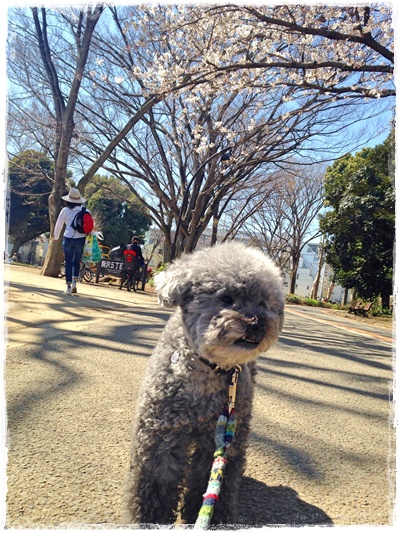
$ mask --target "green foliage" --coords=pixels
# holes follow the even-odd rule
[[[288,294],[286,297],[286,302],[288,303],[299,304],[303,304],[302,299],[301,297],[294,294]]]
[[[149,281],[149,285],[153,287],[154,285],[154,276],[158,273],[162,272],[168,269],[170,263],[162,263],[159,268],[155,269],[155,271],[153,271],[152,275]]]
[[[307,298],[309,297],[305,298],[304,299],[305,306],[306,305],[314,307],[323,307],[323,304],[326,303],[312,298]]]
[[[143,208],[135,196],[130,190],[128,186],[122,183],[117,178],[96,175],[90,183],[85,187],[85,196],[88,200],[88,207],[91,211],[96,221],[96,228],[102,231],[104,238],[104,244],[112,248],[113,247],[129,243],[133,235],[137,235],[141,238],[144,238],[145,233],[149,228],[151,224],[150,220]]]
[[[156,269],[155,273],[157,273],[162,272],[167,270],[170,264],[171,263],[162,263],[159,268]]]
[[[364,149],[354,156],[348,155],[341,158],[328,168],[325,178],[325,205],[331,208],[320,220],[320,226],[326,238],[327,261],[333,268],[335,281],[348,288],[354,288],[361,298],[372,298],[381,295],[386,305],[392,290],[393,266],[393,252],[395,232],[395,197],[393,183],[389,175],[389,164],[392,159],[392,133],[385,143],[374,148]]]
[[[9,211],[9,233],[15,244],[14,248],[18,249],[24,243],[48,231],[50,226],[48,207],[48,198],[51,191],[51,185],[54,172],[54,163],[42,153],[32,150],[27,150],[14,157],[9,163],[10,206]]]
[[[315,307],[331,308],[338,309],[343,309],[346,307],[336,304],[331,304],[331,303],[313,299],[311,298],[298,296],[294,294],[287,294],[286,297],[286,302],[289,303],[299,305],[303,305]]]
[[[372,316],[385,317],[392,317],[393,311],[392,307],[386,308],[385,309],[382,305],[382,300],[381,298],[377,298],[373,301],[373,305],[371,311]]]

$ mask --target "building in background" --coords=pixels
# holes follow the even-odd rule
[[[17,261],[23,263],[39,266],[43,266],[49,243],[48,238],[46,234],[43,234],[32,240],[27,242],[18,249],[17,256]],[[11,242],[7,241],[8,257],[10,255],[13,245]]]

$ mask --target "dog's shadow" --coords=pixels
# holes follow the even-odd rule
[[[248,477],[244,477],[241,483],[239,491],[239,519],[240,527],[246,526],[257,527],[261,527],[271,525],[281,525],[288,526],[323,525],[325,526],[334,525],[332,521],[326,513],[317,507],[301,500],[293,489],[284,486],[270,487],[259,481]]]

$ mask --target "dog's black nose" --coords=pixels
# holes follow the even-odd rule
[[[257,327],[259,322],[259,320],[257,316],[247,313],[244,316],[244,320],[248,326],[253,327],[253,326]]]
[[[246,324],[246,331],[247,331],[249,335],[253,336],[263,330],[264,324],[263,326],[263,321],[259,319],[256,315],[247,314],[244,316],[244,320]]]

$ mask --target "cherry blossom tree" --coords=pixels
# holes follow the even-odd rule
[[[253,75],[246,75],[244,80],[233,80],[231,71],[209,77],[199,71],[196,78],[185,74],[208,49],[201,24],[212,19],[214,31],[220,24],[219,19],[213,12],[202,9],[197,17],[184,6],[171,8],[154,6],[145,8],[112,9],[114,26],[108,25],[108,35],[99,34],[94,38],[95,61],[91,64],[92,92],[87,102],[82,102],[82,124],[88,119],[81,134],[83,151],[92,165],[81,182],[89,177],[98,164],[104,145],[111,147],[102,167],[127,182],[141,199],[164,234],[167,260],[176,252],[191,251],[209,223],[213,225],[212,242],[215,242],[218,224],[230,204],[259,172],[269,175],[273,169],[258,170],[267,164],[271,167],[280,163],[289,154],[310,149],[316,158],[321,146],[321,137],[330,135],[330,147],[323,146],[324,157],[330,151],[335,155],[352,141],[344,135],[344,125],[366,117],[366,104],[360,101],[356,107],[351,99],[342,99],[302,85],[275,83],[275,72],[263,78],[264,85]],[[128,135],[115,142],[124,125],[155,96],[157,98],[130,130]],[[235,223],[236,232],[242,222],[239,216]],[[229,153],[229,165],[220,163]],[[187,28],[183,23],[181,12],[186,16]],[[235,11],[229,10],[228,17],[235,17]],[[174,31],[180,40],[174,42]],[[158,101],[163,90],[163,101]],[[234,235],[233,228],[227,233]]]
[[[145,42],[160,23],[162,36],[157,35],[157,42],[168,41],[169,51],[161,50],[153,59],[151,68],[136,68],[134,72],[145,83],[149,92],[159,92],[160,88],[171,87],[170,73],[172,68],[173,78],[182,82],[191,79],[192,83],[197,83],[199,79],[206,77],[214,84],[227,82],[222,75],[229,73],[231,87],[247,87],[252,84],[270,89],[284,84],[301,87],[306,91],[322,91],[331,95],[370,98],[381,98],[394,96],[394,31],[390,4],[378,4],[351,7],[316,4],[247,6],[228,3],[216,6],[184,5],[169,7],[149,7],[142,12],[146,24],[140,24],[136,13],[132,12],[131,23],[138,34],[139,42]]]
[[[109,47],[104,40],[99,49],[100,55],[91,73],[96,78],[95,83],[109,84],[110,78],[119,83],[137,81],[136,89],[128,92],[120,91],[121,96],[146,98],[137,111],[140,115],[168,95],[181,93],[185,88],[191,91],[196,87],[204,92],[224,91],[227,86],[232,90],[250,89],[268,94],[281,91],[282,86],[301,89],[304,97],[324,93],[338,101],[350,99],[379,99],[396,95],[393,77],[394,45],[390,5],[385,5],[349,8],[338,6],[316,6],[308,5],[251,7],[231,4],[212,6],[178,4],[171,6],[162,5],[119,7],[112,8],[113,20],[117,29],[109,41],[113,43],[122,41],[123,72],[116,75],[115,68],[118,62],[114,49],[109,62]],[[105,161],[116,145],[138,122],[134,115],[127,124],[86,172],[82,184],[91,177]],[[98,65],[107,63],[112,66],[104,72]],[[132,61],[134,52],[140,56],[140,62]],[[108,34],[113,31],[108,24]]]
[[[56,49],[46,35],[48,11],[32,12],[36,30],[20,28],[20,43],[25,30],[25,52],[36,39],[42,51],[43,69],[34,71],[26,59],[25,86],[45,117],[52,117],[47,123],[54,133],[53,154],[63,153],[60,162],[76,156],[82,165],[82,176],[78,184],[81,191],[101,167],[128,182],[153,214],[153,218],[167,236],[175,226],[176,241],[169,243],[170,249],[189,250],[196,246],[199,234],[212,220],[215,228],[231,202],[241,194],[241,187],[260,172],[268,174],[289,155],[311,148],[316,156],[321,149],[327,152],[324,136],[330,136],[329,150],[337,153],[350,139],[344,137],[345,126],[387,108],[395,91],[393,81],[393,33],[390,7],[385,5],[349,8],[337,6],[307,6],[181,5],[111,6],[97,25],[102,8],[56,11],[59,24],[50,26],[65,49]],[[229,122],[217,120],[213,112],[227,105],[229,110]],[[241,99],[248,106],[247,117],[241,104],[237,116],[231,107]],[[57,133],[69,131],[60,153]],[[72,84],[78,63],[82,68],[72,91]],[[68,102],[61,123],[59,111],[63,101]],[[36,134],[36,142],[43,142],[47,136]],[[193,113],[185,122],[185,108]],[[221,164],[223,156],[228,158],[229,166]],[[69,86],[74,99],[66,99]],[[371,101],[380,102],[380,107],[371,106]],[[90,28],[90,39],[82,39]],[[14,100],[24,101],[20,93]],[[51,220],[57,215],[54,208]]]
[[[274,100],[253,92],[246,94],[242,91],[211,96],[193,92],[182,94],[180,99],[168,98],[148,112],[129,135],[123,139],[102,167],[128,184],[135,195],[139,197],[164,235],[167,261],[177,253],[193,251],[199,238],[211,222],[215,233],[211,242],[216,242],[218,223],[233,201],[247,193],[249,198],[255,198],[252,208],[260,203],[260,187],[266,196],[275,179],[276,168],[301,147],[306,151],[308,140],[319,134],[319,123],[315,119],[315,105],[327,131],[334,134],[338,127],[338,114],[332,110],[330,100],[324,108],[325,96],[317,105],[317,99],[303,100],[303,106],[295,112],[288,111],[284,90]],[[98,92],[93,116],[86,110],[91,129],[80,142],[86,148],[85,155],[94,161],[108,139],[113,140],[118,127],[117,117],[104,114],[105,96]],[[229,233],[233,237],[233,226],[238,230],[244,219],[238,216]],[[313,156],[319,149],[312,145]],[[339,109],[345,113],[346,104]],[[348,111],[355,112],[349,103]],[[123,112],[118,119],[124,121]]]

